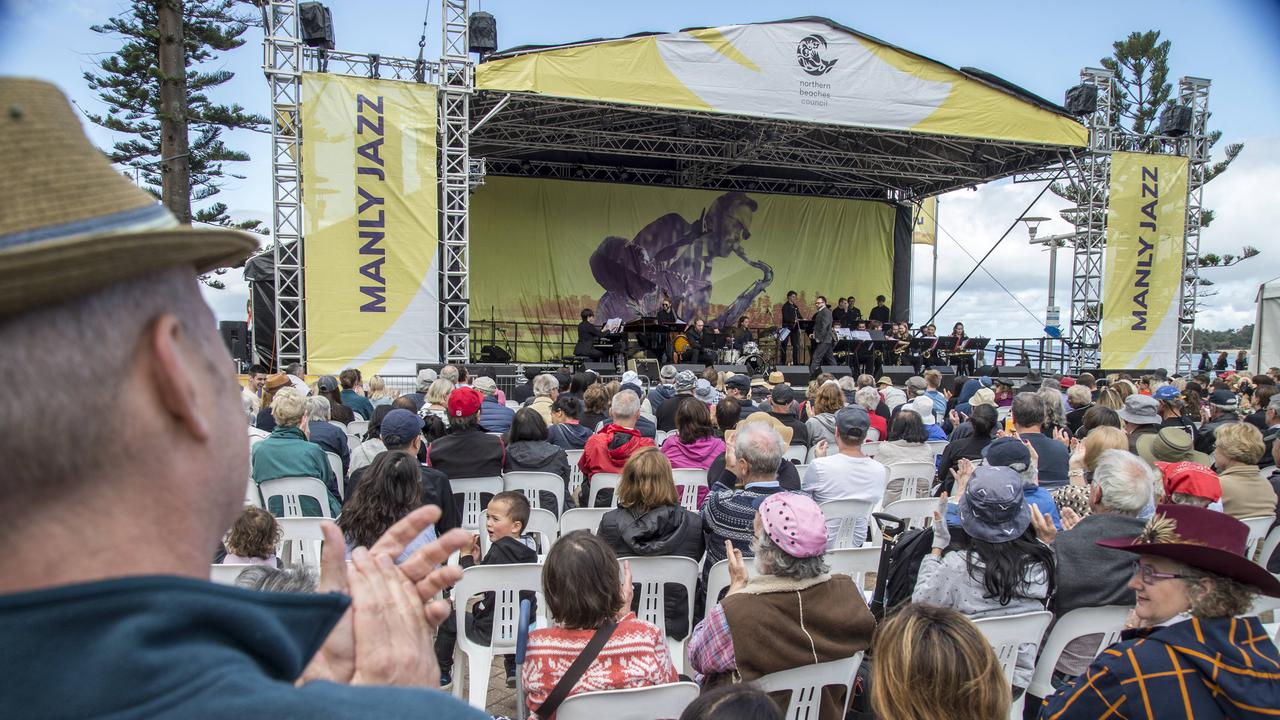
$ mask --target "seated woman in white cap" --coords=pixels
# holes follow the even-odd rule
[[[749,579],[741,552],[728,545],[731,585],[723,601],[708,610],[706,618],[695,628],[688,647],[691,666],[701,675],[704,689],[739,681],[749,682],[774,672],[853,656],[869,647],[876,622],[851,577],[831,574],[824,560],[827,539],[826,520],[820,508],[807,496],[796,493],[771,494],[760,504],[753,523],[754,537],[752,544],[757,575]],[[822,720],[840,719],[844,705],[843,691],[837,688],[825,688],[819,716]],[[786,697],[774,698],[785,704]]]

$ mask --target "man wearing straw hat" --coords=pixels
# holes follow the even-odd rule
[[[255,716],[367,717],[424,714],[437,718],[485,717],[443,694],[419,689],[347,685],[435,686],[439,677],[431,647],[432,628],[445,619],[447,608],[429,599],[460,576],[456,570],[432,569],[467,540],[457,529],[393,566],[391,559],[440,516],[437,507],[419,508],[393,527],[371,549],[357,548],[346,568],[342,534],[327,523],[319,595],[261,594],[208,583],[210,554],[243,507],[248,471],[247,433],[232,364],[201,295],[195,274],[243,261],[258,244],[248,233],[179,226],[169,213],[115,170],[87,140],[67,99],[47,82],[0,77],[0,367],[24,375],[51,372],[63,380],[55,388],[16,385],[0,408],[0,427],[6,428],[0,489],[4,562],[0,566],[0,666],[7,717],[173,718]],[[54,452],[45,441],[50,437],[77,437],[74,452]],[[129,418],[127,423],[83,422],[112,416]]]

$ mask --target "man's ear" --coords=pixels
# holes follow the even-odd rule
[[[172,420],[189,433],[198,441],[203,442],[210,438],[210,429],[203,413],[196,380],[191,371],[192,359],[187,357],[185,346],[188,342],[181,324],[174,315],[166,313],[154,320],[146,333],[144,347],[150,358],[151,381],[164,408]]]

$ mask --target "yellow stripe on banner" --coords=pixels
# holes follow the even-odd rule
[[[715,48],[718,53],[752,71],[760,73],[760,67],[741,52],[724,35],[719,29],[713,28],[688,31],[689,35]]]

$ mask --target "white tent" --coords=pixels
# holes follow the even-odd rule
[[[1267,368],[1280,365],[1280,276],[1260,285],[1257,295],[1256,319],[1252,342],[1250,367],[1256,372],[1265,372]]]

